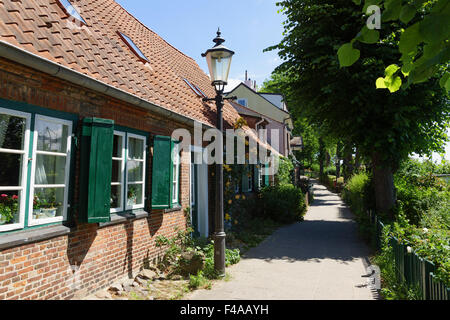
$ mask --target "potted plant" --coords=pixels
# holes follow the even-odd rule
[[[128,189],[127,198],[127,205],[130,206],[135,205],[137,202],[137,191],[136,187],[131,187]]]
[[[0,195],[0,225],[11,223],[14,219],[14,217],[18,215],[19,206],[18,201],[18,197],[17,195],[9,196],[5,194],[1,194],[3,195]]]
[[[35,195],[33,201],[33,217],[36,218],[40,218],[41,212],[41,201],[38,195]]]
[[[52,218],[56,216],[58,208],[59,207],[61,206],[61,203],[57,202],[55,196],[54,191],[51,191],[48,197],[45,197],[40,203],[40,213],[37,218]]]

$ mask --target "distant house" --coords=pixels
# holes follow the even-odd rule
[[[190,161],[196,152],[202,152],[204,146],[192,146],[190,152],[180,152],[180,158],[171,159],[171,152],[178,149],[178,142],[171,139],[173,129],[184,128],[193,132],[195,122],[201,123],[204,129],[215,127],[216,111],[214,103],[204,103],[201,98],[216,95],[209,79],[193,59],[182,53],[137,20],[113,0],[92,1],[24,0],[0,2],[0,299],[66,299],[83,297],[125,276],[130,276],[159,255],[162,251],[154,245],[157,235],[175,235],[174,227],[186,228],[185,210],[189,208],[196,231],[205,237],[214,231],[210,217],[215,201],[211,168],[204,164],[197,165]],[[232,128],[241,115],[227,102],[224,107],[224,128]]]
[[[283,98],[282,94],[272,94],[256,92],[251,82],[246,83],[241,83],[228,93],[227,96],[236,96],[239,104],[247,108],[260,114],[268,120],[267,126],[266,124],[268,143],[283,156],[288,157],[291,153],[291,149],[290,142],[292,138],[293,122]],[[278,135],[277,141],[272,141],[272,131]]]

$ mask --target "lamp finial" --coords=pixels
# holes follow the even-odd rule
[[[225,39],[222,38],[221,35],[220,27],[218,27],[217,33],[217,37],[212,41],[217,44],[214,46],[216,47],[220,45],[224,42],[225,42]]]

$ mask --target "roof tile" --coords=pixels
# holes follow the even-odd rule
[[[183,82],[184,77],[196,85],[208,96],[213,97],[215,93],[208,77],[193,59],[182,53],[141,23],[113,0],[80,0],[75,3],[78,11],[88,24],[87,26],[79,26],[69,21],[56,1],[40,0],[0,1],[0,39],[87,75],[178,113],[195,119],[209,125],[215,126],[215,104],[205,103]],[[125,32],[150,60],[149,64],[142,63],[118,36],[117,31]],[[229,103],[225,103],[224,112],[224,121],[234,123],[239,115]]]

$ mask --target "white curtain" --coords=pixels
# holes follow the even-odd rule
[[[4,114],[0,114],[0,148],[4,147],[3,146],[9,124],[10,118],[12,116]]]
[[[35,183],[36,184],[40,185],[44,185],[48,184],[44,163],[44,157],[40,156],[42,157],[37,156],[36,166]]]

